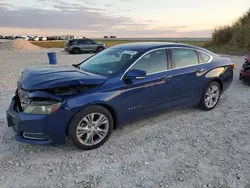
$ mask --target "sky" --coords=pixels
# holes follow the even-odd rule
[[[7,35],[64,35],[69,34],[88,37],[96,37],[101,38],[104,36],[109,36],[114,35],[118,37],[152,37],[210,37],[213,30],[222,25],[232,24],[234,21],[250,8],[250,0],[155,0],[67,0],[0,0],[0,34]]]

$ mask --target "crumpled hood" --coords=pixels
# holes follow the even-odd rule
[[[27,90],[41,90],[61,87],[65,87],[75,85],[98,85],[103,83],[109,78],[102,76],[98,75],[82,71],[82,70],[76,68],[66,67],[46,67],[44,68],[30,68],[23,71],[18,84],[24,89]]]

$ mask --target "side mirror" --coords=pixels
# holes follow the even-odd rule
[[[144,79],[146,76],[146,72],[142,70],[134,69],[130,70],[126,73],[126,74],[123,79],[126,79],[124,80],[129,79]]]

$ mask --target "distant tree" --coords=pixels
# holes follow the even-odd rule
[[[104,36],[103,38],[108,38],[108,36]]]
[[[216,29],[214,31],[212,35],[212,39],[213,43],[218,44],[224,44],[229,45],[232,47],[241,48],[246,51],[249,51],[250,49],[250,9],[231,25],[227,26],[223,26]]]

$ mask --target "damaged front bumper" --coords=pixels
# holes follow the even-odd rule
[[[15,139],[20,142],[28,143],[33,144],[63,144],[65,141],[67,127],[72,116],[72,112],[67,108],[61,107],[56,111],[48,115],[38,114],[28,114],[17,111],[15,106],[19,101],[16,95],[12,100],[10,106],[6,112],[8,125],[16,134]]]

